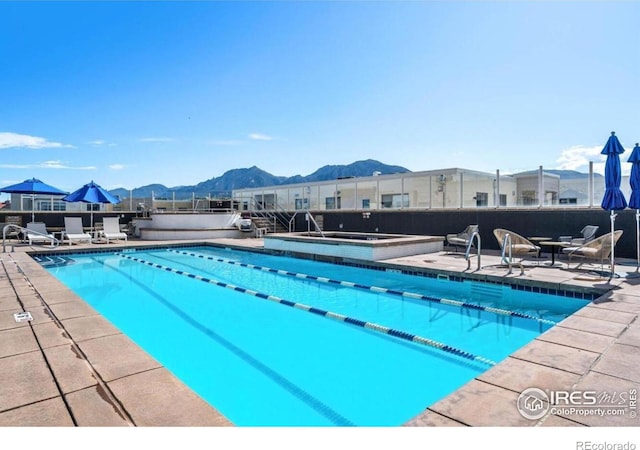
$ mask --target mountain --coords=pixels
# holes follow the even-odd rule
[[[139,198],[151,197],[153,192],[153,196],[160,197],[166,196],[170,189],[162,184],[153,184],[133,189],[132,196]],[[117,188],[119,189],[110,190],[109,193],[120,198],[129,198],[130,191],[123,188]]]
[[[562,180],[581,179],[588,179],[589,175],[588,173],[584,173],[572,170],[543,169],[543,172],[558,175]],[[539,172],[536,170],[521,172],[515,175],[531,175],[536,174]],[[603,178],[602,174],[594,173],[594,179]]]
[[[334,179],[349,177],[357,177],[370,176],[375,172],[379,172],[383,174],[401,173],[410,172],[408,169],[398,166],[394,166],[386,165],[378,161],[369,159],[370,160],[358,161],[348,165],[328,165],[321,168],[305,178],[304,182],[324,181]]]
[[[412,171],[400,166],[387,165],[375,160],[364,160],[345,165],[330,165],[324,166],[307,176],[296,175],[289,177],[275,176],[255,166],[249,168],[233,169],[226,172],[220,177],[207,180],[191,186],[181,186],[169,188],[161,184],[153,184],[133,189],[132,196],[138,198],[151,197],[152,193],[157,198],[172,198],[175,191],[175,199],[191,198],[193,194],[200,197],[229,197],[232,190],[237,189],[273,186],[300,183],[332,180],[340,178],[370,176],[375,172],[382,174],[403,173]],[[130,191],[120,188],[109,191],[111,194],[128,199]]]
[[[194,186],[184,186],[176,190],[176,196],[186,194],[190,195],[193,191],[197,195],[200,193],[216,195],[217,194],[230,194],[232,190],[236,189],[257,187],[270,186],[282,184],[288,178],[275,176],[255,166],[242,169],[233,169],[226,172],[221,176],[217,178],[212,178],[206,181],[198,183]]]

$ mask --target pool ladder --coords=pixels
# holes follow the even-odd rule
[[[40,236],[46,237],[51,240],[51,247],[59,247],[60,241],[56,238],[51,238],[45,234],[14,224],[8,224],[3,227],[2,234],[2,253],[6,253],[6,249],[7,233],[11,231],[11,235],[15,237],[18,236],[18,233],[23,233],[25,236],[24,240],[26,240],[26,234],[28,233]],[[15,245],[13,242],[11,245],[11,250],[13,253]]]
[[[481,270],[481,239],[480,235],[478,231],[474,231],[471,235],[467,246],[465,254],[465,258],[467,261],[467,270],[469,270],[471,265],[471,256],[477,256],[477,270]],[[476,255],[471,255],[471,249],[473,245],[474,239],[475,238],[477,242],[477,247],[476,245],[477,250]]]
[[[507,274],[511,274],[512,272],[513,259],[512,252],[512,241],[511,236],[508,232],[503,239],[502,245],[501,260],[508,265],[508,270]],[[521,262],[520,267],[521,271],[520,275],[524,275],[524,268]]]

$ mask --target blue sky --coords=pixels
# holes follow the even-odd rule
[[[188,185],[222,175],[225,171],[255,165],[278,176],[306,175],[327,164],[344,164],[371,158],[417,171],[452,167],[506,173],[543,167],[585,170],[590,159],[601,167],[600,151],[614,129],[625,149],[624,162],[640,137],[640,2],[509,2],[356,1],[350,2],[46,2],[0,2],[0,187],[34,177],[70,192],[93,179],[105,188],[133,188],[156,182],[169,186]]]

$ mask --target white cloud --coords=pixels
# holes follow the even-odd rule
[[[248,135],[249,139],[254,140],[270,141],[274,139],[273,137],[264,134],[256,133],[252,133]]]
[[[159,143],[173,142],[176,141],[174,138],[164,137],[145,137],[147,138],[143,138],[139,139],[140,142]]]
[[[47,139],[40,137],[14,133],[8,132],[0,132],[0,149],[15,148],[28,148],[32,149],[53,148],[73,148],[73,145],[63,144],[58,142],[48,141]]]
[[[94,166],[81,166],[77,167],[71,166],[64,164],[60,161],[54,160],[49,161],[44,161],[39,163],[33,164],[0,164],[0,168],[11,169],[57,169],[80,170],[94,170],[97,168]]]
[[[104,140],[93,140],[87,142],[88,145],[97,146],[105,146],[112,147],[117,146],[117,144],[108,142]]]
[[[125,165],[121,164],[112,164],[107,167],[112,170],[123,170],[125,167]]]
[[[562,150],[560,156],[557,160],[558,165],[556,169],[567,170],[583,170],[587,169],[590,161],[594,161],[594,172],[596,165],[604,161],[605,157],[599,153],[602,151],[602,146],[595,146],[587,147],[578,145]]]
[[[557,161],[558,163],[557,169],[566,170],[575,170],[586,173],[589,169],[589,162],[593,162],[593,173],[604,174],[606,160],[606,156],[601,154],[602,146],[593,146],[589,147],[581,146],[573,146],[562,151],[560,156]],[[631,165],[626,163],[625,153],[620,157],[621,165],[621,171],[623,176],[629,175],[631,169]]]

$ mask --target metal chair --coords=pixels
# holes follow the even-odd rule
[[[524,274],[523,259],[528,256],[534,256],[539,263],[539,256],[541,248],[522,236],[512,231],[498,228],[493,230],[494,235],[500,245],[502,261],[509,265],[509,273],[511,273],[511,264],[513,264],[513,256],[520,256],[521,258],[518,264],[522,275]]]
[[[453,246],[455,249],[459,246],[466,248],[474,232],[479,232],[479,225],[468,225],[465,230],[459,233],[449,234],[446,235],[446,241],[448,246]]]
[[[570,242],[573,246],[577,246],[585,244],[595,239],[596,234],[600,226],[588,225],[582,229],[580,233],[583,237],[572,238]]]
[[[604,260],[610,257],[613,248],[611,244],[611,234],[607,233],[582,245],[563,248],[561,251],[569,257],[568,268],[569,268],[573,258],[579,257],[588,260],[600,260],[602,271],[604,268]],[[623,230],[615,230],[613,236],[613,246],[615,246],[617,242],[623,234]],[[577,269],[587,261],[582,261],[574,268]]]

